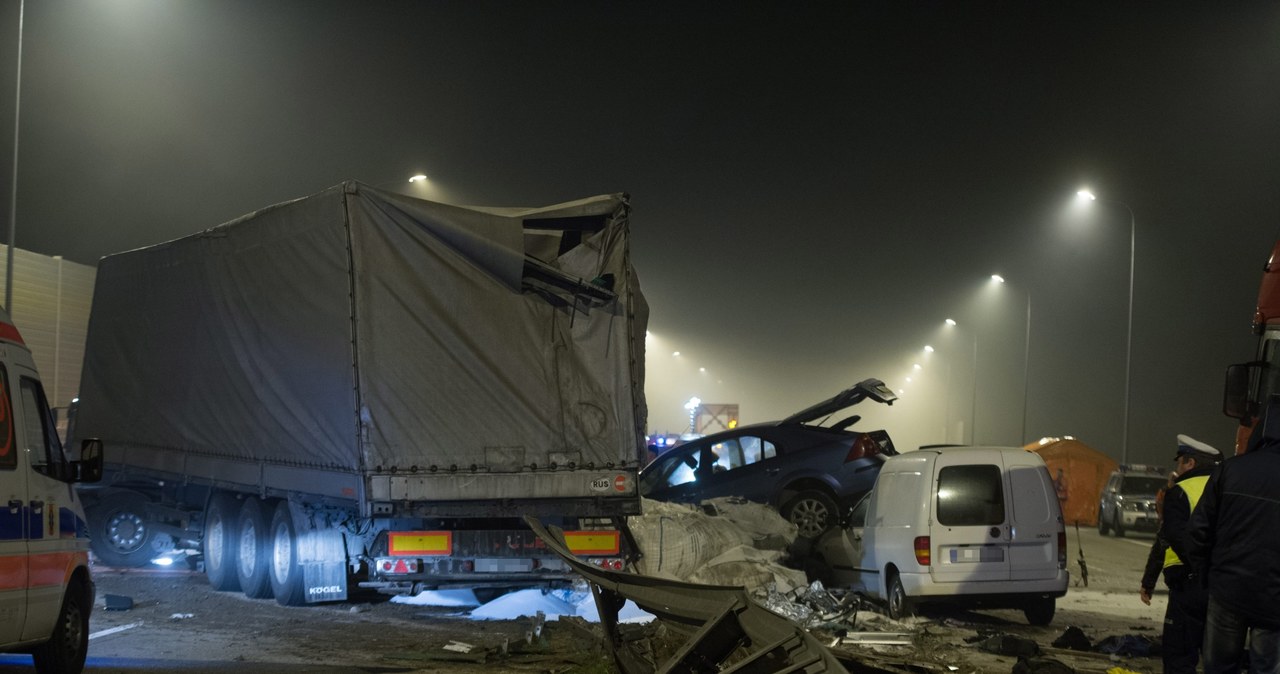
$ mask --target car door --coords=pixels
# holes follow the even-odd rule
[[[1013,524],[1009,548],[1010,579],[1015,581],[1053,579],[1059,575],[1059,532],[1064,531],[1063,519],[1053,480],[1044,464],[1031,452],[1006,457],[1006,472],[1010,495],[1010,513]]]
[[[702,441],[694,441],[666,451],[645,468],[640,477],[640,491],[643,496],[657,500],[694,503],[701,500],[705,479],[700,479],[710,472],[709,466],[705,465],[706,451],[706,443]]]
[[[709,453],[706,458],[710,463],[710,473],[698,477],[702,484],[701,495],[703,499],[734,496],[761,503],[768,503],[778,486],[778,467],[768,461],[777,455],[776,445],[755,433],[744,433],[739,435],[724,437],[707,445]]]
[[[933,480],[931,542],[931,577],[937,583],[1004,581],[1010,578],[1010,560],[1009,547],[1012,536],[1011,511],[1002,451],[991,449],[951,453],[941,452],[935,464]]]
[[[19,382],[14,417],[18,422],[16,437],[31,466],[28,477],[27,524],[27,540],[29,551],[27,614],[23,635],[24,639],[42,638],[50,634],[61,607],[64,586],[76,543],[74,515],[65,527],[61,514],[76,498],[73,487],[58,474],[66,465],[54,421],[35,371],[17,364],[14,370]]]
[[[19,641],[26,618],[27,588],[29,571],[26,535],[28,491],[27,464],[15,441],[12,404],[9,392],[7,369],[0,365],[0,500],[0,554],[0,645]]]

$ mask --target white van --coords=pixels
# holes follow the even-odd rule
[[[855,506],[846,525],[827,533],[814,550],[829,572],[831,581],[887,603],[891,618],[910,616],[916,603],[945,601],[975,607],[1022,609],[1031,625],[1047,625],[1053,618],[1057,598],[1065,595],[1068,585],[1065,527],[1052,480],[1039,455],[1017,448],[929,447],[888,458],[872,491]]]
[[[99,440],[85,440],[78,461],[66,458],[30,352],[7,314],[0,309],[0,497],[4,502],[0,506],[0,651],[32,653],[36,670],[42,674],[76,674],[82,670],[87,653],[89,617],[95,595],[88,564],[88,527],[73,483],[98,481],[102,474],[102,449]]]

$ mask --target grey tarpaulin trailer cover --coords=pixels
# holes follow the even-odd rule
[[[618,193],[540,208],[480,208],[433,203],[349,181],[309,197],[280,204],[180,239],[103,258],[99,263],[75,428],[76,436],[103,438],[116,484],[149,475],[290,498],[294,502],[352,503],[360,516],[468,516],[501,501],[500,512],[569,515],[631,514],[639,509],[634,480],[645,450],[644,348],[647,308],[629,259],[628,199]]]

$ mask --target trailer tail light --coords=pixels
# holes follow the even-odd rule
[[[590,558],[587,562],[605,570],[618,571],[622,571],[623,567],[623,560],[616,558],[609,559],[607,558]]]
[[[868,434],[861,434],[854,443],[847,455],[844,462],[847,463],[879,454],[881,449],[879,444]]]
[[[388,574],[392,575],[401,574],[417,574],[420,568],[420,560],[408,558],[384,558],[375,559],[375,567],[383,574]]]
[[[1058,552],[1057,556],[1059,568],[1062,569],[1067,569],[1067,540],[1065,531],[1059,531],[1057,536]]]
[[[918,564],[922,566],[930,566],[931,562],[931,551],[930,537],[926,536],[914,538],[914,553]]]

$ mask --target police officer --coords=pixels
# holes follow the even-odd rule
[[[1221,459],[1221,453],[1215,448],[1180,433],[1175,458],[1176,481],[1165,493],[1162,524],[1153,547],[1153,554],[1163,548],[1163,573],[1169,596],[1162,636],[1164,672],[1194,674],[1199,661],[1207,611],[1207,594],[1204,584],[1183,561],[1186,557],[1188,521],[1199,500],[1209,476],[1215,466]],[[1155,580],[1144,576],[1141,598],[1148,605]]]

